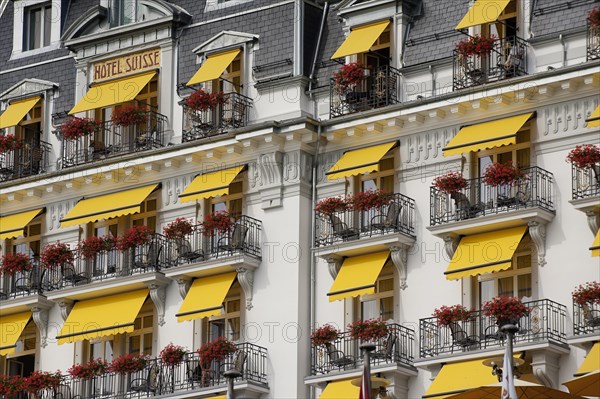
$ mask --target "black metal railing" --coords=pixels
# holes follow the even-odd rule
[[[400,99],[399,92],[399,81],[400,74],[398,70],[390,66],[384,66],[377,68],[365,68],[365,76],[356,84],[345,87],[336,84],[335,79],[331,79],[330,84],[330,117],[333,118],[348,114],[386,106],[399,103]]]
[[[587,34],[587,43],[586,50],[587,48],[586,57],[587,61],[595,60],[600,58],[600,26],[592,26],[588,21]]]
[[[311,346],[311,374],[314,375],[353,369],[360,368],[363,364],[363,360],[359,346],[362,342],[351,338],[349,332],[343,332],[338,339],[326,345]],[[393,323],[388,323],[389,332],[388,336],[376,342],[376,348],[371,354],[371,366],[376,366],[386,364],[399,364],[413,368],[414,353],[413,350],[415,343],[415,333],[412,329]]]
[[[470,320],[454,322],[447,326],[439,325],[435,317],[420,319],[420,358],[431,357],[458,352],[475,351],[487,349],[499,348],[505,345],[504,334],[500,332],[494,317],[485,315],[482,310],[472,312]],[[514,337],[515,346],[551,341],[566,344],[566,306],[549,300],[545,299],[524,303],[531,312],[528,316],[521,317],[518,323],[519,330]]]
[[[18,141],[17,148],[4,153],[0,153],[0,182],[12,180],[47,172],[49,164],[49,155],[51,148],[50,144],[40,140],[31,139]]]
[[[170,243],[165,237],[154,233],[150,241],[125,251],[120,251],[116,249],[100,252],[91,258],[85,258],[81,253],[77,252],[73,263],[49,268],[45,272],[42,285],[44,290],[54,290],[88,284],[93,282],[158,271],[166,267],[170,261],[169,256],[171,251],[169,247]]]
[[[491,52],[486,55],[470,55],[466,56],[460,53],[455,49],[453,53],[453,89],[458,90],[519,76],[527,75],[526,56],[528,43],[517,36],[513,36],[505,38],[495,40]]]
[[[598,334],[600,331],[600,304],[592,302],[581,304],[573,302],[573,329],[574,335]]]
[[[595,164],[588,168],[580,168],[572,164],[572,199],[577,199],[600,196],[600,164]]]
[[[262,235],[262,221],[243,215],[236,219],[233,223],[229,230],[224,232],[206,232],[202,224],[195,225],[192,234],[182,239],[177,239],[171,240],[168,266],[172,267],[186,263],[199,262],[206,260],[223,257],[238,255],[246,255],[261,259]]]
[[[222,387],[225,392],[227,380],[223,376],[224,371],[234,367],[238,358],[238,362],[242,376],[236,379],[236,383],[249,382],[265,386],[267,385],[267,349],[247,342],[236,344],[237,351],[220,362],[213,362],[209,369],[203,369],[200,364],[198,353],[192,352],[187,354],[183,362],[173,365],[163,364],[158,357],[149,360],[145,368],[140,371],[124,375],[113,373],[106,374],[89,379],[76,379],[70,376],[65,376],[59,388],[42,391],[35,398],[59,399],[70,398],[88,399],[131,398],[141,398],[206,390]]]
[[[183,108],[183,130],[182,141],[184,142],[196,140],[224,133],[234,129],[243,127],[248,125],[250,108],[252,105],[252,99],[235,92],[223,94],[224,100],[223,104],[218,104],[214,109],[200,110],[196,110],[191,108],[186,105],[185,100],[180,103]]]
[[[485,184],[482,178],[470,179],[466,188],[451,194],[446,193],[435,187],[430,188],[430,226],[493,214],[503,213],[527,208],[538,207],[554,213],[553,195],[554,179],[552,173],[538,167],[531,167],[522,170],[525,176],[522,180],[516,181],[510,184],[493,187]]]
[[[67,168],[121,155],[163,147],[165,131],[167,127],[167,117],[154,111],[144,111],[145,117],[142,122],[127,126],[119,126],[109,120],[101,123],[94,133],[79,138],[75,140],[63,140],[62,158],[58,161],[61,168]]]
[[[30,261],[32,265],[31,270],[23,272],[18,272],[11,274],[4,274],[0,275],[0,300],[11,299],[36,294],[42,294],[42,280],[44,273],[44,269],[40,268],[39,261],[39,257],[30,257]]]
[[[316,212],[315,246],[320,247],[340,242],[359,239],[363,237],[393,233],[403,233],[411,236],[415,236],[415,203],[413,199],[399,193],[393,193],[391,197],[391,201],[382,207],[361,211],[351,209],[335,212],[329,215]]]

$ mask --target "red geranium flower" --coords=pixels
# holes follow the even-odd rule
[[[74,256],[73,251],[68,247],[70,246],[60,242],[56,242],[58,243],[46,245],[43,250],[41,256],[42,265],[46,267],[46,268],[50,268],[74,262]]]
[[[566,160],[581,169],[585,169],[589,168],[593,165],[600,163],[600,149],[598,146],[591,144],[585,144],[583,145],[579,145],[570,151],[568,155]]]

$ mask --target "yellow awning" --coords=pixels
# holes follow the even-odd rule
[[[396,142],[392,142],[345,152],[335,165],[326,173],[328,180],[334,180],[366,173],[379,171],[379,162],[385,155],[389,151],[396,145]]]
[[[238,274],[234,272],[229,273],[199,278],[194,281],[187,294],[177,314],[178,322],[220,315],[223,302],[237,275]]]
[[[157,71],[151,71],[130,76],[95,84],[88,90],[84,96],[69,112],[70,115],[86,111],[110,106],[134,100],[140,92],[150,81],[156,75]]]
[[[467,236],[461,238],[458,248],[457,248],[445,274],[447,279],[451,280],[509,269],[511,266],[514,253],[527,229],[526,225],[518,227]]]
[[[36,96],[36,97],[24,99],[16,101],[11,102],[8,107],[0,116],[0,129],[6,128],[18,125],[28,112],[38,103],[41,98],[40,96]]]
[[[204,199],[229,194],[229,186],[237,176],[245,167],[244,165],[227,169],[203,174],[196,177],[185,189],[179,196],[181,203],[196,200]]]
[[[214,80],[220,77],[228,66],[230,65],[240,52],[240,49],[237,49],[211,55],[209,55],[203,64],[187,83],[188,86],[208,81]]]
[[[329,382],[319,397],[321,399],[358,399],[359,395],[360,388],[352,384],[350,379],[344,380]]]
[[[70,210],[64,218],[60,220],[61,227],[67,227],[97,221],[101,219],[107,219],[140,212],[141,203],[155,190],[158,188],[158,184],[151,185],[124,191],[81,200]]]
[[[366,25],[351,28],[351,32],[345,40],[330,59],[334,59],[360,53],[367,52],[391,22],[389,20],[385,20]]]
[[[600,228],[597,233],[590,249],[592,253],[592,257],[599,257],[600,255]]]
[[[600,396],[600,371],[595,371],[576,378],[561,384],[567,386],[571,394],[576,395],[592,397],[596,397]]]
[[[27,325],[32,315],[30,311],[7,315],[0,315],[0,356],[3,356],[14,353],[17,342],[23,331]]]
[[[149,293],[148,288],[134,291],[76,302],[59,333],[57,337],[58,344],[69,343],[113,335],[133,332],[135,319],[139,313]]]
[[[24,228],[36,217],[41,213],[45,211],[45,208],[38,209],[19,213],[0,217],[0,240],[15,238],[24,235]]]
[[[531,113],[516,116],[464,127],[453,137],[443,150],[443,156],[457,155],[467,152],[483,150],[501,146],[515,144],[517,133],[523,126],[533,115],[532,113]]]
[[[579,368],[574,375],[576,376],[580,376],[600,369],[600,342],[596,342],[584,360]]]
[[[495,22],[510,2],[510,0],[476,0],[467,13],[455,28],[457,30],[464,29],[472,26],[481,25],[485,23]]]
[[[594,127],[600,127],[600,106],[598,106],[590,115],[586,120],[588,129],[589,128]]]
[[[483,365],[482,359],[478,359],[457,363],[445,364],[440,371],[437,376],[423,396],[423,399],[433,398],[440,399],[477,387],[494,384],[498,382],[497,377],[492,375],[490,367]]]
[[[347,258],[344,260],[336,278],[332,285],[328,294],[330,302],[367,294],[373,294],[375,291],[375,283],[387,260],[390,255],[388,251],[381,252],[358,256]]]

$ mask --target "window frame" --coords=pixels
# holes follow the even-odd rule
[[[221,305],[221,314],[217,316],[212,316],[207,319],[203,319],[203,342],[205,343],[212,340],[212,325],[216,322],[223,321],[224,329],[224,337],[235,343],[238,343],[242,341],[242,322],[243,318],[242,313],[242,306],[244,299],[242,290],[237,278],[236,279],[230,288]],[[230,322],[228,321],[238,319],[239,332],[237,330],[237,339],[235,339],[235,334],[232,334],[229,330]],[[228,308],[227,303],[238,301],[239,305],[239,310],[231,312],[226,311]]]
[[[356,298],[354,302],[355,312],[355,320],[364,320],[362,312],[363,311],[362,307],[362,303],[376,300],[376,313],[378,314],[376,318],[383,318],[381,311],[381,299],[392,298],[392,317],[388,318],[382,321],[395,320],[397,303],[396,289],[397,287],[397,279],[395,274],[394,267],[391,260],[388,260],[381,271],[375,283],[375,293],[372,294],[362,295]],[[389,280],[392,279],[392,290],[380,291],[380,283],[385,280]]]
[[[52,2],[45,1],[37,4],[28,5],[23,8],[23,17],[22,44],[21,48],[22,52],[37,50],[50,46],[52,42]],[[32,23],[32,12],[40,10],[39,32],[36,31],[36,35],[39,40],[39,46],[32,45],[32,28],[37,27],[38,23]],[[48,13],[51,15],[48,17]]]
[[[390,193],[395,193],[395,173],[396,161],[395,154],[392,148],[379,162],[379,171],[366,174],[360,174],[357,178],[356,192],[365,191],[363,187],[363,182],[370,180],[375,180],[375,184],[378,189],[383,189],[382,184],[382,179],[389,177],[392,177],[392,189]],[[386,168],[386,163],[391,159],[392,161],[392,168]]]

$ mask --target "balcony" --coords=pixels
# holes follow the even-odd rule
[[[362,368],[363,360],[359,346],[361,342],[352,338],[347,331],[340,334],[339,338],[326,346],[320,345],[311,347],[311,375],[316,376],[336,372],[348,371]],[[376,350],[372,352],[370,360],[373,371],[390,366],[413,369],[415,334],[412,329],[393,323],[389,323],[388,327],[390,331],[388,337],[376,342]]]
[[[247,126],[249,121],[249,112],[252,105],[252,98],[234,92],[224,94],[224,103],[216,105],[215,109],[200,110],[196,110],[189,107],[185,104],[185,100],[179,103],[183,106],[183,132],[182,141],[185,142],[197,140],[225,133],[231,130]]]
[[[420,359],[442,356],[463,355],[469,352],[503,349],[505,343],[504,336],[499,330],[494,317],[484,315],[482,309],[472,313],[472,318],[466,321],[454,322],[448,326],[440,326],[435,317],[420,319]],[[546,299],[524,303],[531,313],[519,320],[519,330],[514,337],[515,348],[534,347],[540,348],[540,344],[566,346],[566,306]]]
[[[593,335],[593,339],[597,338],[598,333],[600,330],[600,304],[591,302],[583,305],[573,302],[573,332],[575,336]]]
[[[596,197],[600,196],[600,164],[596,164],[589,168],[583,169],[578,167],[573,164],[572,167],[572,199],[574,200],[583,199],[591,197]]]
[[[27,140],[19,142],[18,148],[4,153],[0,153],[0,182],[8,181],[43,173],[48,170],[49,162],[49,154],[52,146],[46,142],[38,140]]]
[[[154,111],[145,111],[145,121],[128,126],[121,126],[113,124],[110,120],[103,122],[93,134],[87,135],[75,140],[63,140],[62,156],[59,161],[60,168],[66,168],[133,153],[163,147],[167,118],[163,115]]]
[[[333,118],[353,113],[400,103],[398,91],[400,74],[398,70],[390,66],[384,66],[377,68],[365,69],[365,76],[357,83],[346,88],[342,88],[336,84],[334,79],[331,79],[330,86],[330,117]]]
[[[44,271],[39,265],[39,257],[31,257],[30,261],[33,267],[29,272],[18,272],[14,274],[4,274],[0,275],[0,301],[3,300],[13,299],[42,293],[42,279]]]
[[[587,61],[591,61],[593,60],[600,59],[600,26],[592,26],[588,21],[587,34],[587,43],[586,50],[587,48],[586,57]]]
[[[554,215],[553,192],[553,185],[554,179],[552,173],[538,167],[531,167],[523,170],[525,179],[510,185],[492,187],[487,185],[479,178],[468,180],[468,187],[455,193],[448,194],[435,187],[431,187],[430,194],[430,227],[438,226],[454,222],[462,222],[486,216],[507,214],[509,217],[511,213],[522,214],[528,210],[536,208]]]
[[[527,42],[516,36],[495,40],[492,50],[489,55],[473,55],[465,56],[461,54],[455,49],[453,55],[453,89],[458,90],[507,79],[527,74],[526,58],[527,48]]]

